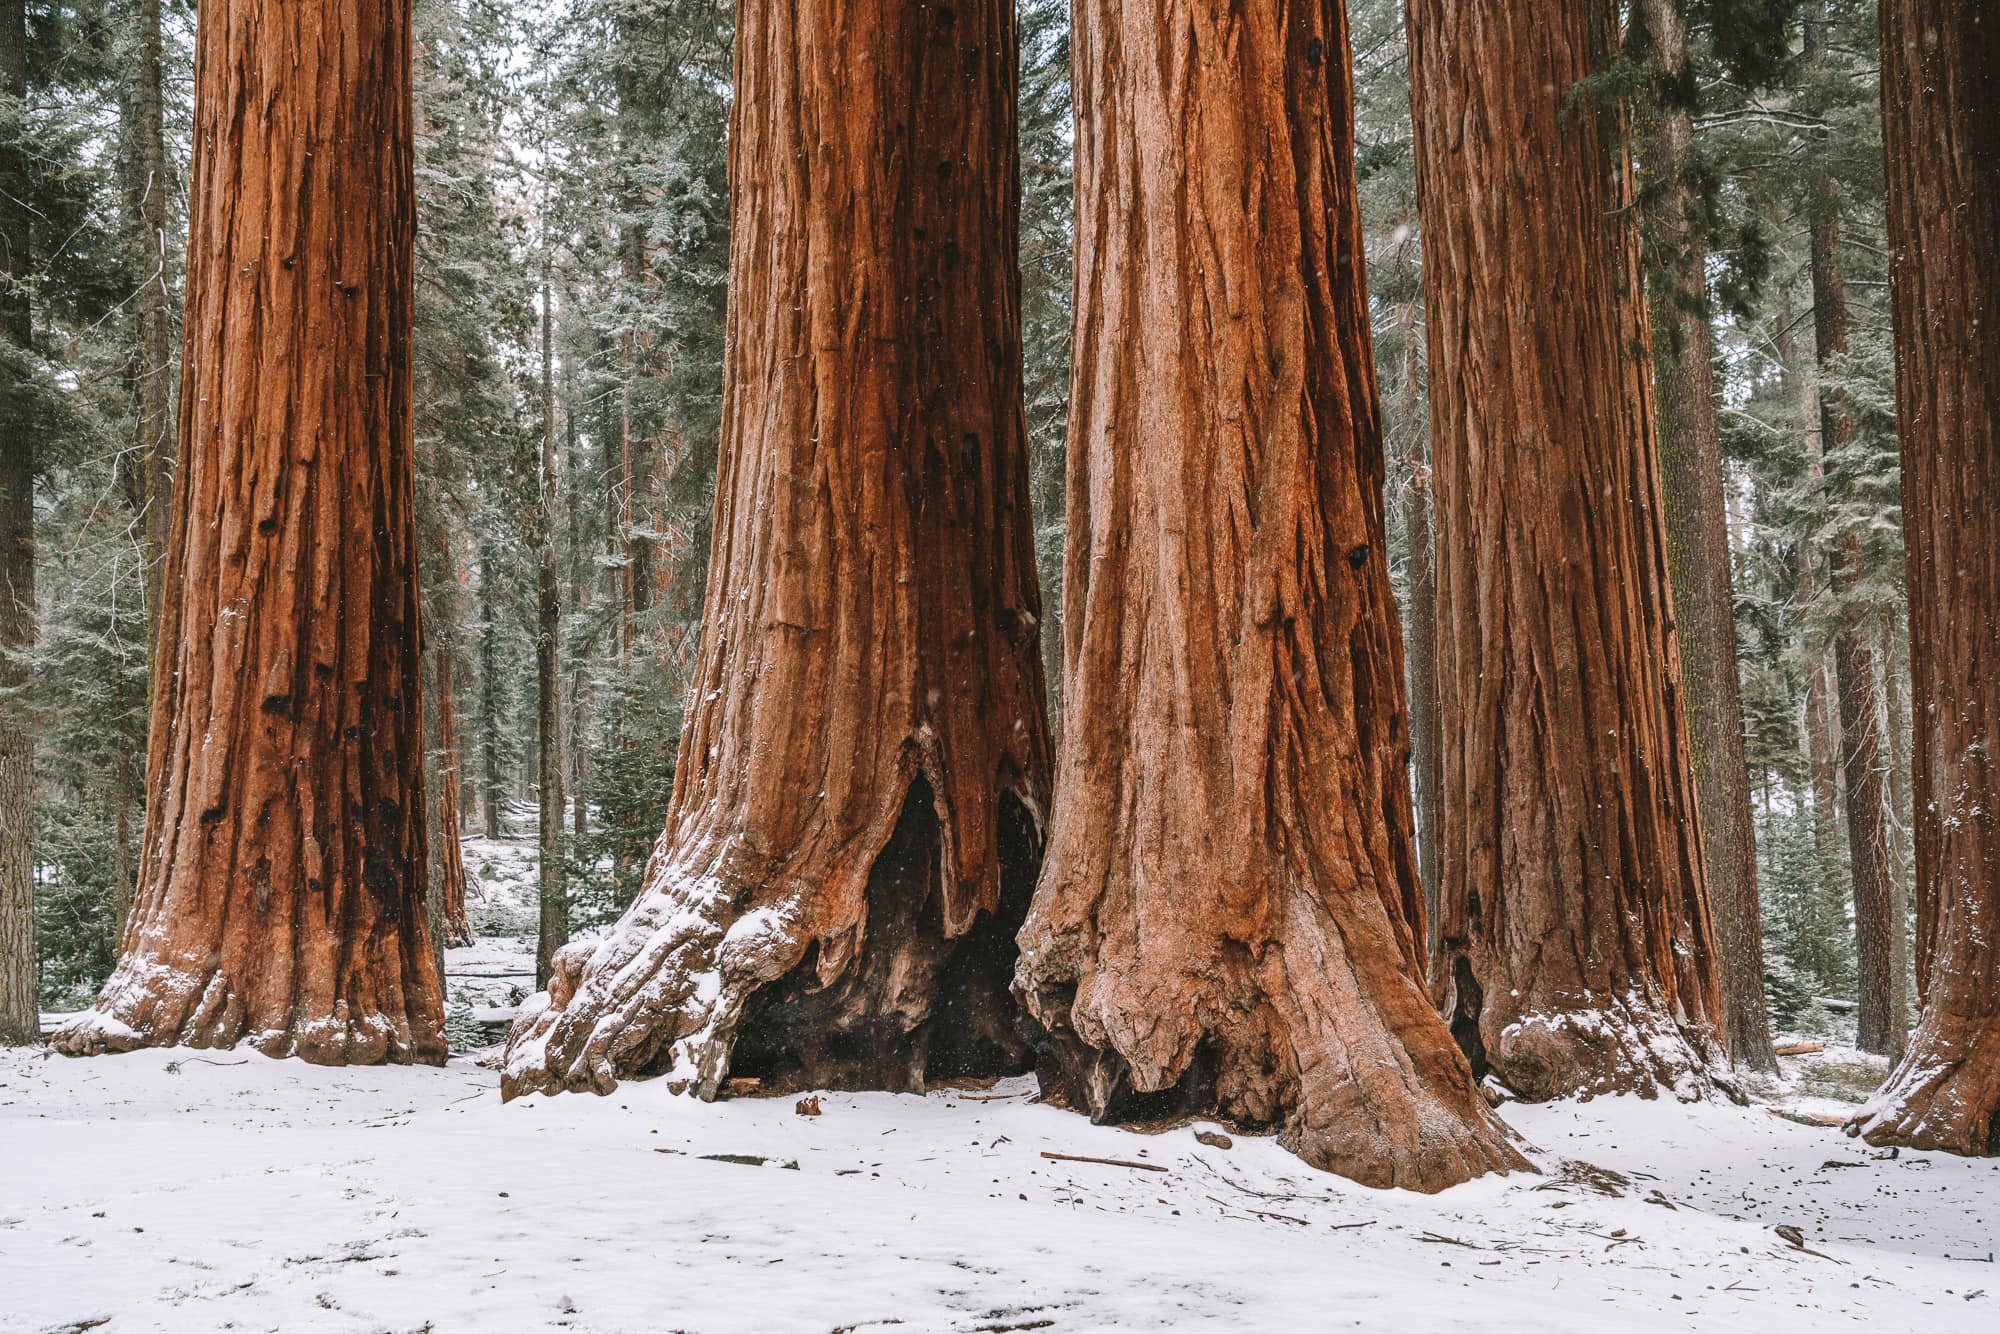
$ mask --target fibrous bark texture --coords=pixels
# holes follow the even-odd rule
[[[1348,37],[1342,7],[1324,0],[1225,6],[1195,0],[1084,5],[1075,24],[1078,273],[1069,446],[1062,777],[1047,860],[1022,940],[1017,990],[1051,1032],[1059,1091],[1101,1120],[1195,1113],[1281,1129],[1283,1142],[1310,1163],[1369,1184],[1431,1190],[1522,1165],[1421,988],[1422,907],[1413,845],[1402,649],[1387,576],[1382,451],[1354,177]]]
[[[1659,418],[1658,439],[1671,577],[1701,824],[1704,865],[1716,930],[1724,1027],[1733,1063],[1775,1074],[1764,988],[1764,964],[1755,841],[1744,740],[1728,527],[1706,279],[1707,250],[1698,225],[1692,149],[1694,80],[1680,0],[1644,0],[1637,11],[1648,32],[1656,96],[1652,168],[1661,185],[1651,227],[1659,285],[1653,299]]]
[[[424,804],[409,349],[414,241],[409,14],[404,0],[309,0],[279,8],[251,0],[220,0],[202,8],[198,37],[180,476],[175,489],[152,710],[148,789],[152,796],[139,885],[117,966],[95,1009],[63,1029],[54,1044],[73,1055],[154,1045],[224,1046],[245,1040],[263,1052],[331,1063],[443,1060],[442,1001],[426,916]]]
[[[2000,1153],[2000,758],[1994,747],[2000,724],[2000,365],[2000,91],[2000,23],[1981,7],[1944,0],[1886,0],[1881,9],[1884,126],[1892,312],[1894,320],[1915,739],[1913,759],[1920,1018],[1903,1061],[1852,1126],[1871,1142],[1976,1154]]]
[[[558,955],[550,988],[523,1011],[509,1045],[502,1091],[609,1089],[621,1076],[662,1072],[707,1098],[730,1071],[785,1085],[917,1088],[928,1075],[1026,1067],[1030,1052],[1006,996],[1014,933],[1031,886],[1050,774],[1021,401],[1012,0],[975,0],[952,9],[903,0],[739,7],[731,136],[732,254],[721,460],[703,640],[667,823],[638,902],[602,941],[574,943]]]
[[[438,786],[428,838],[431,858],[430,888],[440,907],[437,916],[442,946],[464,946],[473,943],[466,907],[466,879],[460,830],[462,791],[462,753],[461,734],[455,703],[454,656],[447,645],[433,655],[437,753],[441,759]]]
[[[1411,0],[1409,23],[1430,367],[1442,756],[1440,999],[1468,1056],[1528,1098],[1627,1090],[1702,1097],[1719,1051],[1720,1000],[1671,607],[1632,186],[1617,117],[1575,88],[1617,53],[1617,7],[1608,0],[1545,0],[1534,5]]]
[[[1435,574],[1431,516],[1431,484],[1426,430],[1414,431],[1407,460],[1409,479],[1404,499],[1404,519],[1409,549],[1409,639],[1406,674],[1409,687],[1411,751],[1420,876],[1424,897],[1427,940],[1423,942],[1427,973],[1434,967],[1439,883],[1438,849],[1439,732],[1437,699]],[[1418,375],[1421,353],[1415,329],[1419,306],[1413,301],[1404,306],[1400,316],[1404,337],[1402,379],[1405,415],[1414,421],[1422,416]]]
[[[0,142],[0,336],[8,345],[0,354],[0,494],[0,658],[0,686],[11,692],[25,681],[25,673],[13,655],[32,645],[35,624],[33,495],[36,425],[30,418],[28,386],[15,380],[15,366],[25,370],[32,356],[30,289],[31,197],[25,161],[10,139]],[[34,834],[33,741],[12,699],[0,699],[0,1044],[31,1043],[40,1038],[34,910]],[[0,95],[18,99],[26,94],[26,11],[22,0],[0,0]]]
[[[1847,798],[1846,811],[1855,921],[1858,998],[1856,1043],[1861,1050],[1893,1056],[1903,1053],[1908,1021],[1904,935],[1889,865],[1890,852],[1876,665],[1870,643],[1851,622],[1840,629],[1834,642],[1835,676],[1842,739],[1841,764]],[[1842,542],[1834,564],[1836,590],[1852,583],[1858,560],[1852,540]]]

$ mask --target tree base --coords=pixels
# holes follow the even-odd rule
[[[220,974],[190,974],[137,959],[121,963],[94,1009],[72,1019],[50,1038],[50,1048],[65,1055],[85,1056],[134,1051],[141,1048],[179,1046],[201,1049],[232,1049],[242,1044],[273,1058],[294,1057],[318,1065],[444,1064],[448,1050],[440,1019],[435,1027],[380,1013],[352,1014],[344,1001],[336,1004],[334,1014],[317,1019],[297,1017],[288,1012],[267,1016],[254,1014]]]
[[[918,1092],[932,1079],[1021,1073],[1031,1068],[1037,1031],[1008,993],[1016,952],[1013,941],[1032,891],[1039,837],[1018,801],[1002,799],[1000,909],[955,938],[944,931],[938,822],[929,783],[914,779],[894,831],[872,866],[859,921],[824,922],[807,892],[795,886],[733,885],[714,873],[690,875],[669,863],[605,940],[570,944],[556,955],[550,987],[517,1017],[502,1072],[502,1098],[570,1090],[608,1094],[623,1078],[664,1076],[670,1089],[711,1101],[729,1076],[754,1077],[772,1094],[818,1088]]]
[[[1403,973],[1393,938],[1373,938],[1359,922],[1342,934],[1300,895],[1284,916],[1287,938],[1250,957],[1230,952],[1238,981],[1225,989],[1243,1005],[1184,1004],[1126,989],[1134,976],[1059,935],[1035,940],[1017,986],[1049,1031],[1040,1072],[1044,1090],[1102,1123],[1142,1123],[1210,1117],[1253,1134],[1268,1132],[1309,1165],[1370,1186],[1433,1193],[1489,1173],[1532,1169],[1507,1127],[1493,1115],[1416,982]],[[1344,941],[1352,956],[1330,946]]]
[[[1686,1103],[1721,1096],[1738,1103],[1744,1100],[1722,1065],[1718,1047],[1651,1003],[1631,994],[1568,1010],[1527,1013],[1490,1006],[1475,1025],[1468,1016],[1478,1012],[1476,999],[1467,1011],[1468,969],[1459,967],[1453,1031],[1479,1079],[1491,1073],[1524,1101],[1537,1102],[1561,1098],[1629,1094],[1651,1099],[1664,1094]]]
[[[2000,1020],[1971,1021],[1927,1013],[1910,1043],[1906,1055],[1879,1092],[1844,1128],[1877,1147],[1896,1146],[1974,1156],[2000,1156]]]

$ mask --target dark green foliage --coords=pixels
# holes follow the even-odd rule
[[[44,1010],[64,1012],[88,1007],[110,972],[116,957],[117,929],[114,905],[119,871],[115,834],[115,812],[107,809],[106,793],[92,791],[76,802],[45,801],[37,833],[38,870],[35,911],[41,973],[40,994]]]
[[[39,641],[26,653],[27,683],[7,704],[23,711],[35,737],[38,809],[36,908],[43,1002],[58,1009],[86,999],[109,971],[116,934],[116,908],[136,871],[143,807],[149,634],[141,535],[123,494],[123,467],[133,436],[130,382],[137,352],[128,307],[138,279],[124,209],[122,115],[132,95],[126,68],[137,37],[136,7],[110,0],[28,4],[28,97],[21,103],[0,97],[0,132],[18,152],[25,176],[0,185],[30,203],[32,349],[0,348],[0,431],[31,446],[38,474],[36,588]],[[165,41],[171,59],[185,59],[188,13],[168,4]],[[169,82],[162,105],[170,127],[186,125],[185,85]],[[179,235],[171,235],[167,282],[177,281]],[[169,194],[168,218],[179,221],[179,202]]]
[[[1837,842],[1838,852],[1824,858],[1816,849],[1810,813],[1802,808],[1791,813],[1768,816],[1758,822],[1759,879],[1766,940],[1772,958],[1781,957],[1801,984],[1822,996],[1852,996],[1854,983],[1853,941],[1845,906],[1849,894],[1845,840]]]
[[[645,673],[635,673],[609,701],[599,741],[592,748],[582,794],[592,814],[589,831],[569,837],[567,848],[573,928],[582,929],[609,924],[630,904],[641,888],[650,851],[662,832],[673,783],[673,750],[681,725],[681,708],[664,702],[679,697],[662,683],[644,680]]]
[[[1812,988],[1782,953],[1767,948],[1764,984],[1767,1006],[1773,1032],[1796,1032],[1808,1026],[1816,1025],[1823,1013],[1815,1003]]]
[[[1734,83],[1749,88],[1771,86],[1790,73],[1800,0],[1691,0],[1688,13],[1695,26],[1706,29],[1707,42],[1716,60]]]

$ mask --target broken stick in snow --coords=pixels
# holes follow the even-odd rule
[[[1042,1150],[1041,1157],[1051,1160],[1097,1164],[1166,1173],[1169,1169],[1160,1165],[1129,1160],[1073,1155]]]

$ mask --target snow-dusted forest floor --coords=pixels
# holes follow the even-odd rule
[[[1228,1149],[1200,1143],[1193,1126],[1145,1136],[1034,1103],[1032,1079],[912,1096],[822,1093],[811,1117],[790,1098],[700,1104],[642,1082],[602,1099],[574,1095],[499,1105],[494,1072],[460,1056],[444,1069],[325,1069],[238,1052],[154,1051],[85,1060],[0,1054],[0,1329],[208,1330],[965,1331],[1146,1329],[1281,1330],[1991,1330],[2000,1327],[2000,1163],[1921,1154],[1880,1157],[1831,1128],[1780,1118],[1771,1106],[1683,1106],[1626,1099],[1504,1109],[1545,1174],[1479,1181],[1434,1198],[1368,1190],[1306,1169],[1270,1141],[1237,1135]],[[519,987],[525,939],[511,935],[451,953],[454,1024],[469,1035]],[[523,843],[470,841],[474,924],[515,921],[533,886]],[[1839,1052],[1793,1062],[1773,1095],[1791,1114],[1838,1109],[1868,1072]]]

